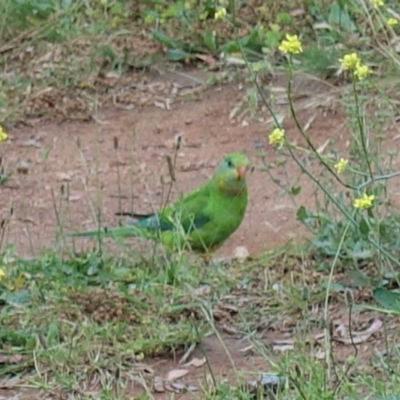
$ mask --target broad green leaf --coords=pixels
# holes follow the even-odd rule
[[[251,50],[260,52],[262,46],[259,40],[258,29],[253,29],[253,31],[248,35],[238,40],[233,40],[226,43],[222,48],[223,51],[228,54],[239,53],[240,51],[240,46],[238,42],[240,42],[244,51]]]
[[[191,54],[184,51],[180,49],[168,49],[166,53],[167,58],[172,61],[182,61],[182,60],[194,58]]]
[[[280,41],[282,38],[282,34],[280,31],[276,31],[272,30],[266,33],[264,44],[269,48],[278,46]]]
[[[27,304],[30,300],[30,292],[27,290],[21,290],[23,291],[15,292],[10,292],[2,296],[6,302],[6,303],[11,304],[17,305],[19,306]]]
[[[396,314],[400,314],[400,292],[394,292],[382,287],[378,287],[373,290],[373,296],[376,301],[388,311]]]
[[[354,284],[360,287],[370,287],[371,285],[371,281],[369,277],[361,271],[359,270],[351,270],[347,272],[347,274]]]
[[[334,25],[338,26],[348,32],[352,32],[356,31],[356,27],[354,23],[351,19],[350,15],[347,9],[347,7],[343,7],[339,4],[335,2],[331,7],[328,19],[330,25]]]
[[[161,32],[157,30],[153,30],[152,33],[154,39],[164,45],[171,49],[177,49],[182,48],[185,46],[183,42],[178,40],[173,39],[167,36]]]

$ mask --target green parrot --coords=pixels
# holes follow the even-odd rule
[[[156,240],[160,239],[167,248],[174,249],[188,248],[193,251],[203,253],[207,257],[213,251],[219,248],[239,226],[243,219],[246,210],[248,198],[246,175],[250,165],[248,157],[240,153],[232,153],[225,156],[220,163],[210,180],[194,191],[184,196],[175,203],[166,207],[157,213],[149,215],[142,215],[125,213],[121,214],[135,217],[138,221],[118,227],[93,231],[74,233],[72,237],[115,237],[113,238],[137,236]]]

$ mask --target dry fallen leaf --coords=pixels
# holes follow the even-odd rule
[[[60,182],[67,182],[72,181],[73,172],[59,172],[58,174],[57,172],[57,177]]]
[[[367,333],[371,333],[371,334],[376,332],[381,328],[383,324],[381,320],[379,319],[375,319],[369,328],[368,328],[364,331],[352,331],[352,334],[357,336],[358,335],[363,335]]]
[[[273,345],[273,351],[275,351],[283,353],[287,351],[293,350],[294,349],[294,345],[290,344],[281,344],[277,345]]]
[[[364,342],[368,340],[370,336],[380,330],[383,324],[381,320],[377,319],[370,325],[370,327],[363,331],[352,331],[352,337],[350,337],[350,333],[347,327],[342,324],[336,329],[343,336],[334,335],[333,339],[339,342],[346,344],[359,344]]]
[[[177,391],[182,392],[182,391],[189,392],[197,391],[199,389],[196,387],[191,385],[187,385],[180,382],[173,382],[172,384],[171,382],[171,387]]]
[[[180,382],[172,382],[170,386],[175,390],[179,391],[183,391],[186,387],[186,385]]]
[[[174,388],[170,382],[165,382],[164,385],[164,389],[170,392],[179,393],[179,390]]]
[[[188,367],[192,366],[197,368],[203,366],[206,362],[206,358],[204,357],[202,358],[194,358],[190,361],[183,365],[184,367]]]
[[[199,59],[207,64],[212,67],[216,64],[216,60],[213,56],[205,54],[201,54],[197,53],[194,55]]]
[[[158,393],[162,393],[165,392],[164,383],[163,378],[159,376],[156,376],[154,380],[153,387],[154,392]]]
[[[174,369],[170,371],[169,371],[166,376],[165,379],[167,381],[173,381],[181,378],[188,374],[189,370],[185,369]]]

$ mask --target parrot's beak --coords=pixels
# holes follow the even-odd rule
[[[246,165],[242,165],[242,166],[237,167],[236,172],[237,170],[237,180],[243,180],[245,177],[247,171],[247,167]]]

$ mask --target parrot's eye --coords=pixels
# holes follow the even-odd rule
[[[227,165],[229,168],[233,168],[233,166],[234,166],[232,161],[231,160],[227,160]]]

